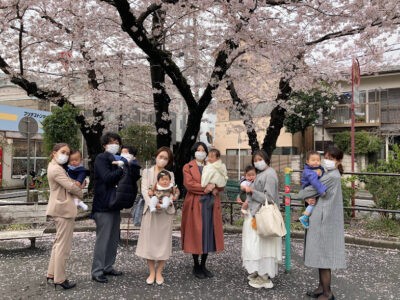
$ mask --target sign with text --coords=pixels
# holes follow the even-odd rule
[[[28,117],[32,118],[36,120],[38,125],[38,133],[43,133],[42,125],[41,123],[45,117],[52,113],[48,111],[43,111],[19,107],[0,105],[0,131],[20,131],[18,126],[20,122],[24,117]]]

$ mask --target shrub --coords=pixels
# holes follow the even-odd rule
[[[399,198],[400,188],[400,177],[390,176],[374,176],[364,175],[359,178],[366,184],[366,188],[373,196],[377,208],[395,210],[400,209],[400,202]],[[379,160],[376,165],[369,165],[366,171],[368,172],[385,173],[400,173],[400,147],[394,144],[393,151],[389,156],[388,161],[383,160]],[[388,216],[388,214],[383,214],[384,216]]]

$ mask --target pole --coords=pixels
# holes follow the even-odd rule
[[[360,75],[359,64],[357,59],[353,59],[352,64],[351,80],[352,82],[352,90],[351,113],[351,172],[354,172],[355,158],[355,99],[358,104],[358,88],[360,81]],[[351,184],[352,190],[351,204],[354,209],[355,203],[355,184],[353,180]],[[352,218],[356,217],[355,216],[355,210],[352,210]]]
[[[290,228],[291,220],[291,211],[290,206],[291,202],[290,193],[291,177],[292,169],[288,167],[284,168],[285,180],[285,225],[287,233],[286,232],[285,241],[285,272],[289,272],[291,268],[291,251],[290,247],[291,243],[291,232]]]
[[[238,134],[238,182],[240,182],[240,168],[241,170],[240,165],[241,161],[240,154],[240,148],[241,150],[240,143],[241,143],[240,136],[240,131]]]
[[[27,198],[27,202],[31,201],[30,200],[30,118],[28,118],[26,119],[27,131],[27,173],[26,182]],[[33,181],[33,178],[32,179]]]

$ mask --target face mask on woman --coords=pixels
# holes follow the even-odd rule
[[[205,157],[206,159],[207,153],[204,151],[196,151],[195,154],[195,158],[200,161],[204,161]]]
[[[106,148],[106,151],[114,155],[115,154],[119,151],[120,146],[117,144],[107,144],[105,150]]]
[[[260,171],[266,170],[264,169],[268,166],[267,165],[264,160],[259,160],[261,161],[254,162],[254,164],[255,168],[259,170]]]
[[[164,159],[160,158],[156,158],[156,165],[159,167],[164,168],[168,163],[168,161]]]
[[[324,159],[322,165],[326,170],[331,170],[335,169],[336,165],[335,166],[335,161],[327,159]]]
[[[58,164],[63,165],[68,162],[69,156],[65,154],[59,153],[60,154],[56,154],[55,159],[55,160]]]

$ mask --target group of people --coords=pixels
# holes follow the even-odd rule
[[[307,165],[313,174],[303,175],[314,179],[303,182],[303,188],[299,194],[313,209],[306,209],[302,223],[307,228],[305,242],[305,265],[319,269],[319,287],[306,293],[311,297],[321,299],[335,299],[331,290],[331,269],[345,268],[344,249],[343,208],[340,176],[343,154],[336,148],[331,148],[324,153],[324,170],[314,162],[316,152],[307,156]],[[183,184],[186,192],[182,208],[181,241],[183,252],[192,254],[193,262],[192,274],[198,279],[214,278],[214,273],[207,268],[208,253],[224,251],[224,236],[220,193],[224,188],[228,179],[226,167],[220,159],[221,153],[216,149],[208,149],[204,143],[196,142],[191,150],[193,159],[183,167]],[[92,216],[96,224],[96,237],[91,274],[95,282],[108,283],[107,276],[121,276],[122,272],[114,268],[120,232],[120,209],[110,209],[109,203],[116,194],[122,178],[127,175],[134,189],[130,193],[130,197],[136,197],[137,187],[136,181],[140,178],[139,167],[132,150],[121,148],[121,137],[115,133],[107,133],[100,139],[105,151],[96,157],[94,165],[94,192]],[[270,164],[269,156],[262,149],[253,153],[251,166],[247,167],[240,186],[241,194],[238,200],[242,205],[243,218],[242,253],[243,266],[248,272],[249,285],[255,288],[273,288],[272,280],[278,273],[278,265],[282,259],[282,239],[278,237],[260,237],[253,218],[262,205],[269,203],[279,204],[278,176]],[[175,211],[174,202],[179,196],[179,190],[176,186],[172,169],[173,155],[169,147],[161,147],[156,152],[154,165],[141,173],[141,192],[145,202],[136,252],[137,256],[146,259],[148,267],[147,285],[162,285],[164,281],[163,272],[166,262],[172,253],[172,228]],[[73,227],[78,207],[85,208],[82,204],[82,189],[85,183],[74,178],[66,163],[74,157],[67,144],[56,144],[51,155],[48,171],[50,194],[47,215],[53,217],[56,227],[56,233],[47,274],[47,281],[66,289],[73,288],[76,284],[68,280],[65,273],[66,261],[71,251]],[[81,165],[76,162],[74,170]]]

